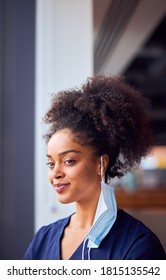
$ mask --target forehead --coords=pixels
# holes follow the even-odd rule
[[[59,154],[59,153],[63,153],[66,150],[74,150],[82,152],[88,151],[86,152],[94,151],[94,149],[92,147],[84,145],[82,145],[77,141],[75,136],[70,129],[61,129],[63,130],[58,130],[50,139],[47,146],[47,150],[48,154],[53,152],[53,151]]]

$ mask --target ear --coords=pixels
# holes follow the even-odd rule
[[[99,162],[98,175],[103,176],[101,175],[105,174],[106,171],[109,163],[109,156],[107,154],[103,154],[105,155],[102,155],[102,166],[101,163],[101,157],[99,158]]]

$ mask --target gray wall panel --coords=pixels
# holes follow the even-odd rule
[[[3,23],[1,27],[1,38],[2,40],[1,53],[2,62],[1,67],[1,116],[1,124],[0,128],[1,140],[0,145],[1,153],[1,184],[0,191],[1,201],[1,236],[0,259],[21,259],[28,244],[33,235],[34,221],[34,88],[35,58],[35,0],[1,0],[1,5],[3,17],[2,19]]]

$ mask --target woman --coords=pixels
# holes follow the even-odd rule
[[[109,184],[114,177],[121,177],[140,163],[141,159],[148,154],[151,142],[151,136],[147,114],[148,102],[137,91],[127,84],[122,77],[114,77],[96,76],[89,79],[79,90],[63,91],[53,97],[51,106],[44,118],[45,123],[49,125],[48,133],[45,137],[47,143],[48,179],[55,190],[59,201],[64,204],[74,202],[76,206],[76,212],[68,217],[42,228],[38,231],[25,254],[24,259],[69,259],[73,260],[80,259],[165,259],[165,253],[157,237],[144,225],[121,209],[117,209],[113,187]]]

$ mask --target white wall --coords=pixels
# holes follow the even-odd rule
[[[56,196],[52,188],[49,184],[47,178],[46,157],[46,147],[41,137],[44,131],[41,125],[42,118],[49,105],[50,99],[50,94],[58,91],[62,89],[66,89],[77,86],[84,82],[87,77],[93,75],[93,13],[92,0],[37,0],[36,3],[36,86],[36,103],[35,108],[36,112],[35,131],[35,231],[43,225],[47,224],[67,215],[74,211],[74,205],[62,205],[57,201]]]

